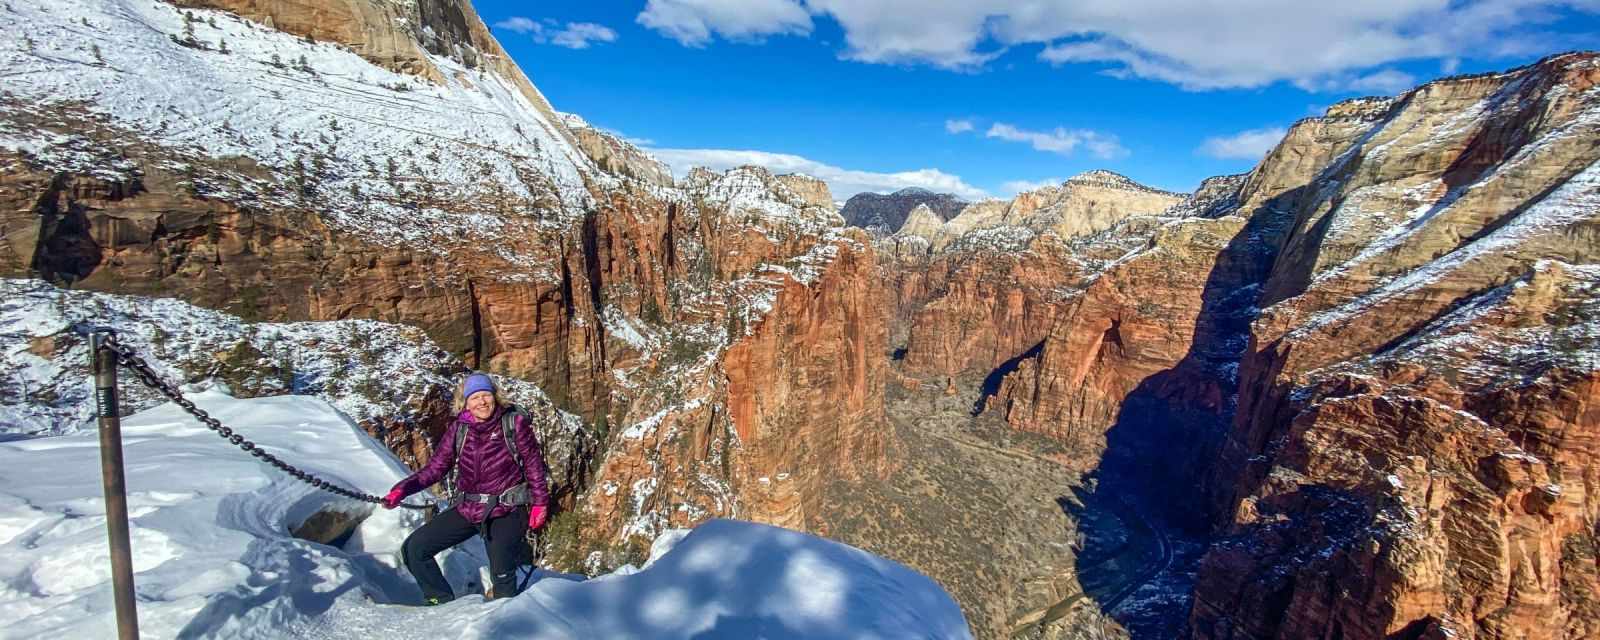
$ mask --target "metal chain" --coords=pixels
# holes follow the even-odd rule
[[[105,345],[117,354],[118,363],[132,372],[144,384],[167,398],[201,422],[218,435],[251,455],[297,479],[318,489],[344,497],[368,503],[381,504],[385,501],[382,497],[358,492],[336,485],[285,462],[221,423],[182,395],[176,387],[162,380],[159,374],[129,346],[121,343],[114,332],[102,329],[106,336]],[[401,507],[417,510],[430,509],[432,504],[416,504],[400,503]]]

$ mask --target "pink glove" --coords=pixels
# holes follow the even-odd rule
[[[383,503],[384,509],[393,509],[397,507],[405,496],[403,490],[397,487],[387,494],[384,499]]]
[[[544,505],[530,505],[529,520],[528,525],[530,530],[536,530],[542,527],[546,523],[547,515],[547,507]]]

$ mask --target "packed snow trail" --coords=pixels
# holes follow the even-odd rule
[[[628,567],[598,578],[542,573],[540,580],[517,598],[488,602],[473,594],[439,607],[398,606],[421,600],[414,583],[397,561],[401,542],[423,520],[417,512],[387,511],[315,490],[231,447],[170,403],[126,418],[123,427],[132,542],[141,631],[147,638],[464,638],[487,637],[566,638],[969,638],[967,625],[954,601],[928,577],[845,545],[765,525],[715,519],[692,531],[674,530],[657,538],[644,569]],[[0,638],[115,636],[96,433],[38,438],[12,436],[0,443],[0,620]],[[396,459],[325,401],[300,395],[241,400],[214,389],[189,395],[196,404],[285,460],[341,484],[369,491],[388,487],[409,473]],[[343,511],[362,521],[342,548],[294,538],[288,532],[318,511]],[[485,564],[482,543],[476,538],[439,558],[457,593],[472,593]]]

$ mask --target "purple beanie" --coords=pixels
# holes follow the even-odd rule
[[[465,381],[462,398],[465,399],[472,397],[475,393],[482,391],[487,391],[494,394],[494,388],[492,382],[488,376],[480,373],[475,373],[468,376]]]

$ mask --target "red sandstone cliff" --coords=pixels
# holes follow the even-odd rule
[[[1334,144],[1311,180],[1275,195],[1253,176],[1241,200],[1269,198],[1255,216],[1279,206],[1293,227],[1264,284],[1261,316],[1250,329],[1250,346],[1240,369],[1239,409],[1212,475],[1219,527],[1227,536],[1204,561],[1190,625],[1200,638],[1292,638],[1331,634],[1350,637],[1586,638],[1600,632],[1595,562],[1594,437],[1596,430],[1592,265],[1600,248],[1600,196],[1593,139],[1600,124],[1600,63],[1594,55],[1565,55],[1507,73],[1434,82],[1370,108],[1376,117],[1352,142]],[[1287,157],[1301,158],[1294,134],[1256,170],[1262,176]]]

